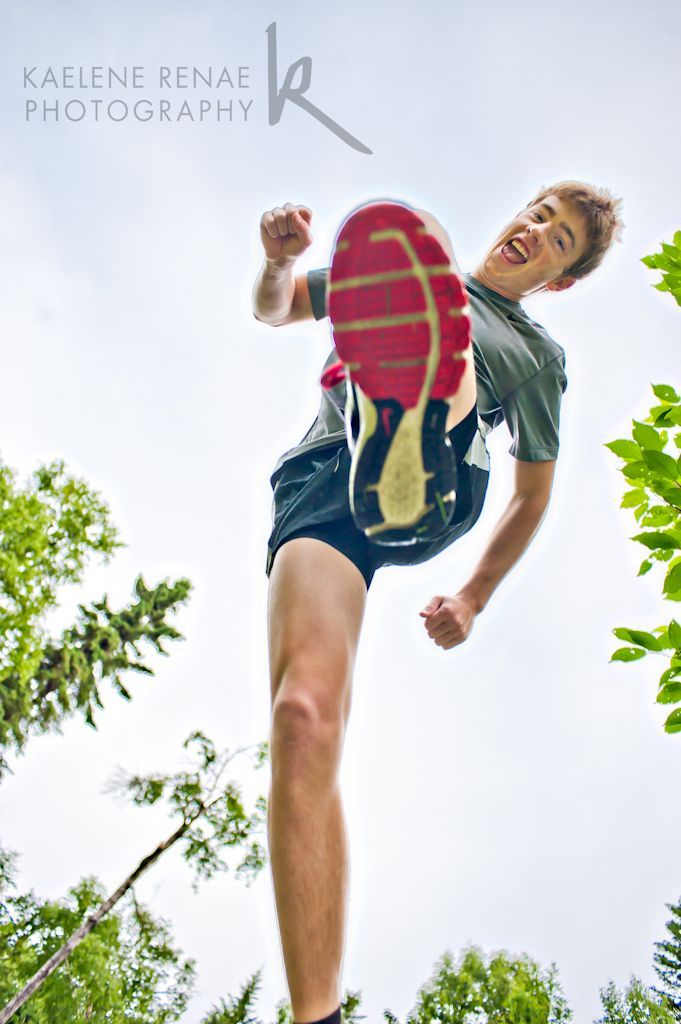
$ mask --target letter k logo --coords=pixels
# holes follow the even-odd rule
[[[285,103],[289,100],[305,110],[329,129],[348,145],[362,153],[372,155],[372,151],[309,101],[304,94],[310,89],[312,62],[310,57],[302,57],[290,66],[281,89],[278,88],[276,35],[276,23],[272,22],[267,28],[268,42],[268,77],[269,125],[279,124]],[[299,68],[301,72],[300,84],[294,87],[293,80]]]

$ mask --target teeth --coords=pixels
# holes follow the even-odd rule
[[[511,240],[511,243],[522,256],[527,260],[529,257],[529,252],[522,242],[515,238]]]

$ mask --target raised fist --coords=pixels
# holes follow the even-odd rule
[[[293,262],[311,245],[313,240],[309,225],[312,218],[312,211],[308,208],[287,203],[282,207],[278,207],[264,213],[260,222],[261,238],[267,260],[285,264]]]

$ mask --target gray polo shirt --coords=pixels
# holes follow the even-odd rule
[[[532,320],[519,303],[508,299],[489,289],[468,274],[464,276],[471,311],[474,360],[476,374],[478,415],[490,429],[505,421],[512,436],[510,454],[521,461],[548,461],[557,459],[559,445],[559,420],[561,399],[567,385],[564,350],[551,338],[542,326]],[[277,468],[287,459],[302,452],[327,445],[342,443],[345,439],[344,414],[345,382],[327,391],[322,389],[320,409],[316,419],[299,443],[280,457]],[[308,271],[307,279],[314,318],[319,320],[326,316],[326,295],[329,268]],[[340,358],[333,347],[324,365],[324,370]]]

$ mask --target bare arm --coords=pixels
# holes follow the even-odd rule
[[[506,509],[497,523],[486,548],[472,576],[459,593],[469,599],[477,613],[483,609],[497,586],[519,559],[529,545],[544,517],[549,502],[556,461],[526,462],[516,460],[514,493]]]
[[[260,224],[261,239],[265,253],[265,258],[254,285],[252,300],[254,316],[259,320],[272,326],[279,326],[313,317],[306,275],[294,277],[293,269],[297,259],[313,243],[310,228],[312,213],[307,207],[287,203],[281,208],[276,208],[263,214]]]
[[[486,605],[497,586],[519,559],[529,545],[543,519],[549,502],[555,469],[555,461],[527,462],[516,460],[514,493],[502,516],[497,523],[479,562],[469,580],[453,597],[436,596],[421,613],[428,633],[438,646],[448,649],[464,641],[470,633],[476,616]]]

